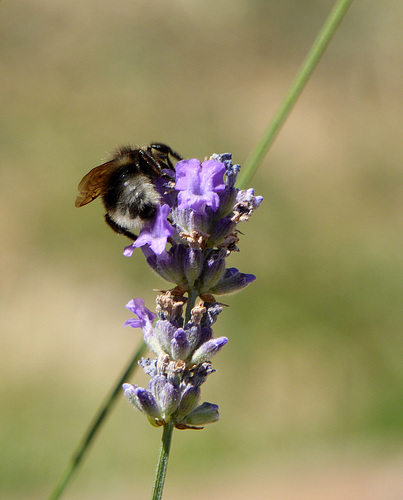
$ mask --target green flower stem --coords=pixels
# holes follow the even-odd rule
[[[152,500],[160,500],[162,496],[167,468],[172,437],[174,426],[173,422],[169,422],[164,426],[159,458],[157,466],[156,473],[152,495]]]
[[[238,187],[246,188],[270,147],[284,122],[312,73],[315,68],[353,0],[338,0],[332,10],[319,33],[298,73],[281,105],[278,109],[261,140],[242,169]]]
[[[187,298],[185,317],[184,323],[186,326],[186,324],[191,318],[191,312],[195,304],[196,300],[198,296],[198,291],[194,290],[190,290],[188,293],[188,300]]]
[[[147,347],[143,340],[112,390],[105,400],[89,427],[76,451],[72,456],[71,461],[52,494],[49,500],[55,500],[59,499],[77,471],[80,464],[102,424],[116,401],[118,394],[123,393],[121,386],[130,376],[136,368],[141,357],[144,355]]]

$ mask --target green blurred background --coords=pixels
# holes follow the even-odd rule
[[[164,141],[189,158],[231,151],[236,162],[244,163],[279,104],[334,2],[329,0],[181,0],[13,1],[0,2],[1,30],[0,195],[1,213],[1,411],[0,498],[29,500],[47,498],[93,414],[141,339],[139,331],[121,327],[130,314],[123,306],[133,297],[143,296],[152,309],[156,289],[166,285],[147,268],[140,251],[128,260],[121,255],[127,240],[114,234],[104,223],[100,202],[78,210],[73,207],[78,180],[119,144]],[[403,497],[402,395],[403,263],[403,4],[391,0],[355,2],[252,184],[265,201],[249,223],[242,225],[241,253],[231,256],[230,264],[259,278],[248,289],[224,300],[231,307],[223,312],[214,332],[231,340],[214,362],[217,371],[204,386],[203,399],[220,405],[221,421],[200,432],[176,431],[164,499],[236,498],[394,500]],[[121,399],[65,499],[148,499],[161,435]],[[148,381],[140,372],[135,379],[141,386]]]

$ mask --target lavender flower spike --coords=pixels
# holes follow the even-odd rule
[[[248,285],[256,278],[252,275],[226,268],[226,259],[233,251],[237,251],[240,232],[237,228],[238,224],[248,220],[262,202],[262,197],[254,195],[253,189],[241,190],[234,187],[241,166],[232,163],[232,155],[227,153],[220,155],[212,155],[209,160],[201,162],[196,159],[178,161],[174,170],[170,170],[171,181],[159,182],[157,188],[162,200],[154,220],[144,225],[137,240],[130,246],[125,249],[124,255],[131,256],[135,248],[141,247],[149,265],[160,277],[176,285],[175,290],[183,295],[191,291],[210,301],[214,301],[214,294],[222,295],[236,291]]]
[[[228,343],[227,337],[214,338],[213,327],[223,308],[213,296],[233,293],[247,286],[256,279],[254,275],[243,273],[232,267],[227,267],[227,259],[233,251],[238,251],[239,234],[238,224],[247,221],[262,202],[262,197],[255,195],[253,189],[239,190],[234,186],[241,166],[232,164],[232,157],[230,153],[221,155],[212,155],[209,160],[201,162],[197,159],[181,160],[170,173],[168,180],[161,178],[156,188],[161,198],[161,204],[154,219],[143,226],[139,236],[133,244],[125,249],[125,255],[131,256],[135,248],[141,247],[149,265],[160,277],[174,285],[172,289],[165,292],[157,297],[157,315],[146,308],[143,299],[134,299],[126,306],[138,317],[127,320],[125,324],[143,330],[144,340],[156,357],[152,359],[142,359],[139,364],[150,378],[147,389],[124,383],[125,395],[130,403],[146,415],[152,425],[161,426],[169,423],[179,429],[198,429],[219,419],[218,406],[207,402],[199,404],[201,386],[214,371],[210,359]]]
[[[222,337],[213,339],[211,327],[223,307],[217,304],[197,305],[192,309],[192,320],[182,327],[182,302],[168,292],[158,298],[158,319],[153,327],[151,322],[155,315],[146,308],[142,299],[133,299],[128,306],[140,319],[127,320],[126,324],[143,328],[145,341],[157,356],[156,360],[142,360],[140,364],[151,379],[146,390],[126,383],[123,387],[126,398],[137,408],[146,415],[153,425],[163,425],[171,420],[179,428],[197,428],[185,420],[196,406],[200,395],[200,386],[213,371],[209,361],[227,342],[228,338]],[[207,418],[204,423],[217,420],[218,416],[213,419]]]

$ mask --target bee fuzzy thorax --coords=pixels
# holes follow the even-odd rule
[[[161,203],[161,198],[152,181],[147,177],[140,174],[135,175],[131,174],[125,179],[119,179],[118,182],[110,182],[109,187],[102,196],[104,205],[112,219],[120,226],[132,229],[139,229],[142,223],[152,220],[155,215],[157,207]],[[115,174],[119,174],[118,170]]]
[[[129,146],[125,146],[118,148],[113,155],[111,160],[92,169],[81,181],[78,187],[79,193],[75,203],[76,207],[84,206],[100,196],[106,210],[105,219],[109,226],[117,233],[126,235],[134,241],[137,237],[130,231],[141,229],[143,223],[149,222],[155,217],[158,207],[161,203],[161,197],[156,188],[156,182],[159,178],[168,176],[164,171],[175,170],[170,158],[178,160],[182,157],[166,145],[161,143],[156,143],[144,148],[133,148]]]

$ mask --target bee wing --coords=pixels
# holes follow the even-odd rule
[[[101,194],[105,186],[106,181],[111,172],[116,169],[119,165],[115,160],[113,160],[94,168],[82,178],[78,186],[79,193],[76,198],[75,205],[77,207],[83,206],[91,202]]]

